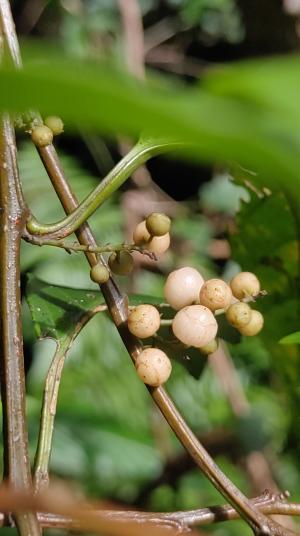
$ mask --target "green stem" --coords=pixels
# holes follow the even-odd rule
[[[26,231],[23,235],[23,239],[35,245],[42,246],[51,246],[60,248],[64,249],[68,252],[83,252],[98,253],[98,254],[122,251],[129,251],[127,252],[135,251],[148,256],[153,260],[157,260],[156,255],[152,252],[147,250],[142,247],[135,244],[128,244],[124,243],[112,245],[108,244],[104,246],[99,246],[83,245],[78,243],[74,243],[66,242],[62,240],[49,239],[42,237],[30,235]]]
[[[67,344],[58,346],[47,374],[44,391],[40,429],[34,467],[34,482],[35,492],[41,492],[49,486],[49,464],[52,446],[52,441],[57,402],[58,394],[62,371],[64,364],[69,344],[67,340]]]
[[[173,148],[181,146],[179,143],[166,140],[159,140],[147,139],[137,143],[132,149],[113,169],[100,183],[78,206],[69,216],[58,222],[51,224],[44,224],[40,223],[32,216],[27,223],[27,229],[31,235],[49,235],[53,238],[62,239],[76,231],[96,210],[100,206],[129,178],[132,173],[150,158]],[[54,150],[52,145],[42,148],[38,148],[41,157],[44,163],[50,153]]]

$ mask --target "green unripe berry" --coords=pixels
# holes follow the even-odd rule
[[[121,251],[117,252],[113,252],[110,256],[108,260],[109,266],[113,273],[117,275],[128,275],[132,271],[134,262],[131,254],[127,251]]]
[[[56,116],[50,116],[46,118],[45,117],[44,123],[47,127],[51,129],[52,132],[55,136],[60,134],[62,133],[64,129],[64,125],[62,120],[60,117]]]
[[[110,274],[109,275],[109,271],[102,263],[98,263],[92,267],[90,271],[90,276],[91,280],[98,284],[102,284],[108,281]]]
[[[169,232],[170,230],[171,225],[171,221],[169,217],[166,215],[167,214],[154,212],[148,216],[146,220],[146,227],[151,236],[162,236]]]
[[[53,140],[53,134],[52,130],[45,125],[39,125],[41,126],[34,127],[32,131],[31,136],[32,140],[36,146],[40,147],[44,147],[51,144]]]
[[[216,339],[214,339],[206,345],[199,348],[200,352],[204,355],[209,355],[213,353],[217,350],[218,346],[218,340]]]

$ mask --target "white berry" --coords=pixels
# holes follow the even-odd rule
[[[138,224],[135,229],[133,233],[133,241],[136,245],[140,246],[143,245],[150,240],[151,236],[147,229],[145,220],[144,220]]]
[[[187,306],[177,312],[173,320],[172,325],[173,333],[180,341],[189,346],[193,346],[199,348],[204,346],[213,340],[217,333],[218,325],[212,312],[207,307],[200,305],[190,305],[192,306]]]
[[[241,300],[248,297],[254,297],[258,295],[260,291],[260,283],[256,275],[250,272],[241,272],[234,276],[230,282],[230,286],[233,294],[237,299]]]
[[[130,313],[128,319],[128,327],[130,332],[137,337],[141,339],[153,336],[158,330],[160,326],[160,316],[158,310],[154,306],[146,304],[142,304],[135,307]]]
[[[230,305],[232,297],[232,293],[230,288],[223,280],[219,279],[210,279],[204,283],[200,291],[200,303],[205,306],[209,308],[211,311],[215,311],[219,309],[226,309]]]
[[[167,278],[164,288],[164,295],[167,302],[173,309],[178,310],[186,306],[199,301],[199,293],[201,288],[204,283],[204,280],[199,272],[195,269],[191,267],[184,267],[170,273]]]
[[[166,382],[171,374],[172,368],[171,362],[167,355],[161,350],[157,348],[147,348],[140,353],[136,360],[135,364],[137,373],[141,380],[148,385],[156,387]]]
[[[263,316],[259,311],[255,310],[251,310],[251,317],[249,323],[248,323],[243,327],[239,328],[239,330],[242,335],[249,336],[254,336],[258,334],[262,329],[264,324],[264,320]]]
[[[168,249],[170,245],[170,235],[171,234],[167,233],[161,236],[154,236],[145,244],[145,248],[153,253],[158,257],[165,253]]]

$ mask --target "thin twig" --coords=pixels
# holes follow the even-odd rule
[[[42,494],[32,494],[18,493],[3,487],[0,491],[1,512],[0,517],[0,527],[5,525],[5,518],[4,514],[16,508],[26,510],[36,511],[39,522],[44,528],[56,528],[70,530],[92,531],[118,534],[123,533],[124,526],[131,527],[132,534],[139,534],[135,531],[142,528],[144,535],[151,529],[155,535],[164,529],[173,530],[175,534],[190,533],[190,528],[238,519],[240,515],[229,505],[214,506],[193,510],[157,513],[125,510],[112,510],[102,509],[92,503],[80,503],[60,489],[56,491],[50,488],[49,492]],[[249,501],[261,513],[269,515],[287,515],[300,516],[300,504],[287,502],[288,493],[272,494],[267,490],[260,496]],[[59,495],[60,501],[56,500]]]
[[[72,243],[61,240],[51,240],[43,237],[39,237],[31,234],[26,230],[23,234],[23,239],[35,245],[42,246],[51,246],[60,248],[64,249],[68,252],[82,252],[101,253],[105,253],[121,251],[129,251],[127,252],[135,251],[147,256],[153,260],[157,260],[157,256],[152,252],[142,247],[135,244],[129,244],[123,243],[114,245],[112,244],[108,244],[104,246],[96,246],[84,245],[74,242]]]

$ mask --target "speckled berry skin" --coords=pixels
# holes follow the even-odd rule
[[[128,327],[130,332],[137,337],[142,339],[150,337],[154,335],[158,330],[160,326],[160,315],[157,309],[152,305],[146,304],[142,304],[135,307],[130,313],[128,319]]]
[[[251,310],[250,306],[246,303],[242,302],[237,302],[229,306],[225,314],[227,320],[229,324],[238,329],[245,326],[249,323],[251,316]]]
[[[201,288],[199,298],[201,304],[207,307],[212,311],[228,308],[231,302],[232,296],[232,292],[230,288],[223,280],[219,279],[211,279],[206,281]]]
[[[172,369],[172,365],[170,360],[166,354],[161,350],[157,348],[147,348],[140,353],[136,360],[135,365],[137,373],[140,378],[144,383],[153,387],[157,387],[161,385],[167,381],[171,373]]]

